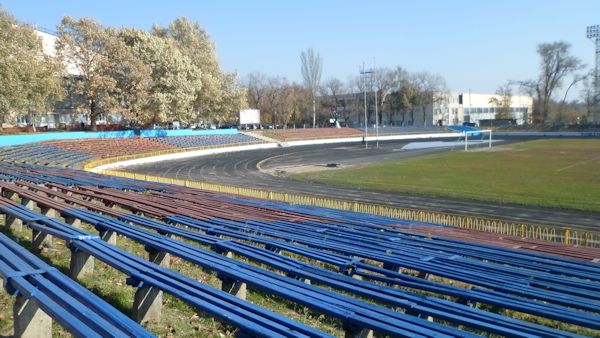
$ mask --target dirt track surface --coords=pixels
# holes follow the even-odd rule
[[[572,227],[589,230],[600,230],[600,213],[496,203],[397,193],[390,193],[333,187],[321,184],[291,181],[284,177],[291,172],[320,169],[329,170],[337,170],[333,168],[327,168],[327,164],[337,164],[340,168],[391,159],[402,159],[439,151],[453,151],[450,149],[400,150],[408,141],[381,142],[378,149],[374,148],[375,143],[369,143],[369,150],[361,143],[350,143],[326,145],[316,145],[241,152],[199,157],[128,167],[127,171],[174,178],[217,183],[304,194],[402,207],[440,211],[442,212],[501,219],[520,222]]]

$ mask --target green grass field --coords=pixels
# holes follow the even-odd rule
[[[600,211],[600,140],[590,140],[554,139],[525,142],[487,149],[466,152],[456,151],[408,159],[385,162],[346,169],[321,171],[294,175],[293,179],[329,184],[339,186],[391,192],[398,192],[514,203],[585,210]]]

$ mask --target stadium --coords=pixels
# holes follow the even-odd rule
[[[66,133],[59,139],[2,147],[1,213],[5,215],[0,270],[7,291],[2,302],[14,303],[14,328],[38,336],[52,332],[52,322],[73,335],[106,335],[145,336],[176,313],[192,314],[187,326],[210,326],[214,332],[231,332],[238,336],[419,336],[496,334],[514,336],[559,336],[592,335],[598,328],[599,244],[593,221],[586,224],[586,217],[596,213],[576,212],[562,216],[579,223],[565,228],[558,215],[543,213],[552,209],[528,208],[530,215],[518,218],[516,209],[492,210],[470,213],[480,202],[436,206],[436,199],[385,203],[374,193],[328,188],[283,179],[278,175],[286,168],[323,165],[320,170],[338,170],[353,161],[386,162],[393,156],[403,161],[454,151],[460,132],[392,134],[369,152],[364,149],[360,130],[334,128],[302,131],[277,131],[277,140],[260,132],[242,133],[230,129],[203,135],[196,131],[175,135],[117,138],[106,132],[99,138],[69,140]],[[486,139],[469,151],[490,153]],[[171,327],[185,336],[194,328]],[[505,143],[524,143],[523,136]],[[339,168],[327,168],[333,160]]]
[[[600,184],[599,69],[584,75],[584,65],[565,42],[539,43],[540,77],[507,84],[495,91],[448,90],[443,76],[425,71],[410,71],[400,66],[365,68],[345,83],[333,77],[321,84],[322,57],[310,47],[299,54],[304,84],[251,71],[243,78],[221,66],[214,42],[198,22],[183,17],[147,28],[104,26],[94,19],[63,16],[55,32],[22,23],[0,7],[0,292],[0,337],[573,337],[600,337]],[[236,52],[251,60],[255,45],[239,53],[243,34],[255,28],[258,17],[235,37]],[[589,26],[586,35],[600,46],[598,26]],[[120,3],[119,24],[126,23],[128,3]],[[571,88],[582,89],[582,98],[569,101]],[[353,58],[349,43],[342,58]],[[349,29],[342,36],[359,36]],[[61,5],[47,7],[48,15]],[[41,4],[27,11],[40,12]]]

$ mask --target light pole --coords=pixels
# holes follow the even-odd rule
[[[588,26],[586,29],[586,37],[592,40],[595,44],[595,58],[594,81],[593,80],[594,87],[594,101],[596,114],[599,114],[600,110],[600,25],[595,25],[593,26]],[[597,123],[600,116],[593,116],[595,122]]]
[[[365,137],[365,148],[368,148],[368,143],[367,139],[368,135],[368,127],[367,104],[366,97],[367,99],[366,90],[366,75],[368,74],[372,74],[372,70],[366,71],[365,70],[365,65],[363,61],[362,70],[361,69],[360,73],[362,76],[363,82],[364,102],[364,109]]]
[[[374,94],[375,96],[375,111],[376,119],[375,123],[376,131],[376,148],[379,148],[379,129],[378,108],[378,89],[376,85]],[[376,68],[375,67],[375,58],[373,58],[373,68],[371,77],[371,81],[373,84],[373,78],[375,75]]]

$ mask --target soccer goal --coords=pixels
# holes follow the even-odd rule
[[[464,150],[468,152],[469,142],[470,140],[472,145],[480,145],[487,142],[488,148],[492,148],[492,132],[491,128],[486,130],[481,130],[463,131],[464,143]]]

